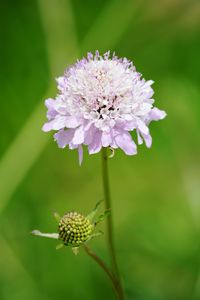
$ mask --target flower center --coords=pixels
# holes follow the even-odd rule
[[[81,65],[79,69],[74,70],[75,73],[69,75],[67,79],[66,102],[67,107],[73,115],[75,113],[79,116],[93,123],[98,128],[104,131],[115,126],[116,119],[123,118],[125,109],[130,115],[133,101],[132,86],[133,88],[133,79],[132,70],[125,68],[123,64],[115,61],[109,60],[105,61],[101,60],[99,61],[94,61],[88,62],[83,66]]]
[[[67,245],[71,245],[75,246],[79,245],[87,240],[90,236],[93,230],[93,226],[87,218],[82,215],[75,212],[71,212],[65,215],[64,215],[62,219],[60,220],[59,227],[58,232],[59,230],[59,238]]]

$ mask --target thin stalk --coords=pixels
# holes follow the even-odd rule
[[[118,282],[118,281],[115,277],[115,276],[100,257],[96,255],[96,253],[89,248],[89,247],[84,244],[83,243],[83,247],[86,253],[99,265],[106,274],[110,280],[111,282],[116,295],[117,299],[121,300],[120,295],[119,287]]]
[[[109,252],[112,265],[113,271],[116,277],[118,284],[118,290],[120,293],[119,298],[120,300],[124,300],[125,298],[120,276],[119,270],[116,257],[114,244],[113,231],[113,213],[111,209],[111,201],[109,184],[108,167],[108,161],[107,148],[103,147],[102,150],[102,177],[103,181],[104,193],[105,206],[107,210],[111,210],[111,214],[107,217],[107,234],[108,240],[107,238]]]

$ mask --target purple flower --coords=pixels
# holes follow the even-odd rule
[[[84,58],[66,70],[64,76],[57,78],[58,87],[59,93],[55,99],[46,99],[45,104],[48,109],[47,114],[48,122],[44,124],[43,131],[47,132],[53,130],[57,131],[53,136],[61,149],[68,145],[70,149],[78,149],[79,155],[79,162],[82,163],[83,154],[82,145],[86,145],[90,155],[100,151],[102,147],[121,148],[128,155],[135,155],[138,149],[129,132],[135,130],[138,137],[138,144],[143,144],[143,139],[147,147],[151,146],[152,140],[148,126],[151,121],[163,119],[166,115],[166,113],[153,106],[154,101],[152,98],[154,92],[151,87],[153,80],[145,81],[136,70],[132,63],[125,58],[121,59],[114,55],[110,58],[110,52],[105,53],[102,57],[96,50],[95,55],[88,53],[87,58]]]

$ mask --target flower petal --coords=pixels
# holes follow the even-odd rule
[[[45,102],[45,106],[48,108],[47,115],[48,120],[50,120],[56,117],[57,113],[56,109],[55,108],[55,100],[50,98],[48,99],[46,99]]]
[[[48,122],[43,125],[42,130],[42,131],[47,132],[51,131],[52,129],[52,121],[50,122]]]
[[[93,135],[93,139],[92,141],[88,146],[88,148],[89,154],[93,154],[98,153],[101,149],[102,148],[101,137],[102,133],[99,131],[98,130],[94,136]]]
[[[80,121],[78,121],[75,117],[71,116],[67,116],[65,120],[65,127],[70,128],[75,128],[80,125]]]
[[[78,149],[79,159],[79,165],[81,165],[83,160],[83,149],[82,145],[79,145]]]
[[[122,132],[115,136],[116,145],[117,144],[127,155],[132,155],[137,154],[137,149],[136,145],[132,139],[131,135],[127,132]]]
[[[75,130],[74,129],[71,129],[67,130],[61,130],[55,134],[54,135],[54,139],[56,140],[59,147],[62,148],[66,147],[66,145],[70,143],[73,138]]]
[[[66,116],[63,116],[57,115],[54,119],[47,123],[45,123],[42,129],[45,132],[47,132],[51,130],[59,130],[66,127],[65,124],[66,120]]]
[[[160,110],[156,107],[155,107],[150,111],[149,116],[150,120],[152,120],[157,121],[165,118],[167,114],[166,113],[165,111],[161,110]]]
[[[112,138],[110,132],[104,132],[103,131],[101,140],[102,142],[102,146],[105,147],[109,147],[107,146],[111,145],[112,141]]]
[[[64,76],[59,76],[61,77],[56,78],[56,80],[58,84],[58,88],[61,92],[65,90],[66,86],[66,81]]]
[[[84,133],[83,126],[78,127],[80,128],[75,129],[74,137],[73,138],[72,143],[76,145],[79,145],[83,143],[84,141]]]
[[[142,136],[144,140],[147,147],[148,148],[150,148],[152,144],[152,138],[150,134],[146,135],[142,134]]]
[[[85,137],[84,144],[87,145],[91,144],[93,139],[97,132],[98,131],[97,128],[96,128],[92,125],[86,130],[85,131]]]
[[[143,144],[143,140],[141,136],[140,135],[139,131],[137,130],[138,143],[139,145]]]
[[[149,129],[143,121],[138,118],[137,121],[137,127],[141,133],[146,134],[146,135],[149,134]]]

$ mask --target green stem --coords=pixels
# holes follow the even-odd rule
[[[125,298],[123,288],[121,282],[121,280],[117,262],[115,251],[113,233],[113,212],[111,211],[111,213],[107,218],[107,227],[108,243],[108,247],[111,261],[112,265],[113,271],[117,280],[118,288],[118,297],[120,300],[124,300]],[[108,164],[107,159],[108,161],[107,148],[102,147],[102,175],[104,191],[104,195],[105,205],[107,210],[111,210],[111,200],[110,193],[109,185],[108,168]]]
[[[112,272],[106,265],[102,259],[98,256],[97,256],[95,252],[90,249],[89,247],[84,244],[83,243],[83,247],[86,253],[99,265],[106,274],[110,280],[112,284],[114,290],[116,294],[117,299],[122,299],[119,296],[120,293],[119,288],[118,281],[115,277],[115,276]]]

